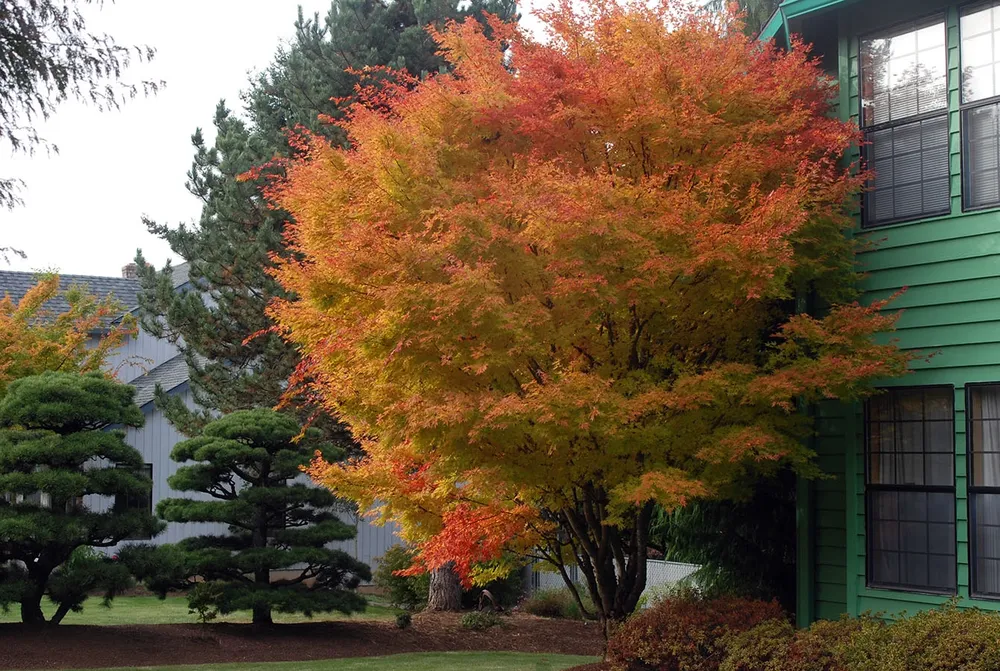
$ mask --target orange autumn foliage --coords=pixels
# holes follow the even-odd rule
[[[135,332],[134,318],[119,319],[123,310],[114,300],[98,299],[86,292],[85,288],[73,286],[62,292],[58,275],[46,274],[16,303],[8,296],[0,297],[0,397],[4,394],[8,383],[16,379],[49,371],[78,372],[96,372],[102,370],[109,354],[120,346],[128,335]],[[46,308],[46,304],[61,294],[69,309],[57,314]]]
[[[287,234],[295,256],[281,264],[277,277],[297,299],[274,303],[272,316],[305,357],[297,378],[362,439],[366,457],[343,464],[313,463],[311,476],[401,527],[428,569],[454,561],[467,581],[477,563],[511,548],[547,547],[554,557],[571,551],[583,569],[621,584],[590,586],[609,618],[635,607],[635,581],[645,581],[644,521],[654,501],[670,508],[719,491],[750,471],[789,464],[808,472],[812,455],[802,444],[808,428],[798,403],[863,396],[872,380],[903,374],[909,358],[877,334],[892,330],[895,318],[879,306],[854,304],[854,245],[845,234],[855,223],[845,210],[864,182],[839,161],[860,138],[856,128],[832,116],[832,87],[802,44],[787,53],[742,36],[735,19],[686,10],[675,2],[589,1],[563,2],[541,16],[552,33],[545,44],[495,20],[487,31],[470,21],[433,34],[453,67],[447,75],[364,89],[343,124],[353,144],[346,150],[300,134],[301,157],[291,161],[270,195],[294,217]],[[809,294],[826,316],[795,314],[795,297]]]

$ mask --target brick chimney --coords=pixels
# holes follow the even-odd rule
[[[122,278],[136,280],[138,279],[138,268],[137,263],[131,262],[122,267]]]

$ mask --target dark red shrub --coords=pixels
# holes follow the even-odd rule
[[[708,600],[693,598],[676,598],[658,602],[654,607],[633,616],[621,625],[608,641],[607,660],[612,671],[717,671],[725,656],[727,637],[750,629],[765,621],[787,619],[778,602],[766,602],[735,598],[724,598]]]

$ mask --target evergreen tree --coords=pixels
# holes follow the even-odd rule
[[[336,118],[341,114],[335,99],[352,96],[357,78],[345,70],[386,65],[418,75],[440,69],[444,63],[425,27],[489,11],[509,20],[514,15],[513,0],[437,0],[430,2],[407,0],[336,0],[324,20],[299,16],[292,45],[279,51],[272,65],[253,81],[245,96],[246,120],[220,103],[215,114],[216,139],[210,146],[199,129],[194,135],[195,159],[188,176],[187,188],[205,204],[198,225],[173,228],[147,220],[149,230],[168,242],[175,253],[189,262],[189,275],[200,291],[175,294],[170,269],[157,272],[146,265],[140,252],[137,258],[142,275],[141,303],[144,328],[155,335],[168,338],[180,346],[190,367],[192,393],[200,408],[227,413],[240,409],[276,406],[284,391],[284,384],[298,362],[298,354],[273,333],[264,309],[273,298],[287,295],[268,273],[275,258],[287,257],[282,232],[288,213],[270,208],[260,191],[280,168],[272,166],[246,176],[249,171],[291,151],[284,129],[301,125],[341,143],[345,140],[339,127],[321,121],[321,115]],[[212,414],[190,410],[178,400],[161,393],[156,399],[173,423],[190,436],[212,418]],[[347,438],[332,421],[318,424],[345,446]],[[307,399],[297,399],[303,417],[314,414]]]
[[[307,614],[335,611],[347,613],[363,610],[366,601],[352,589],[371,576],[368,566],[339,551],[325,547],[329,542],[352,539],[355,531],[335,516],[336,499],[329,491],[297,480],[317,449],[327,458],[338,460],[343,453],[328,444],[315,445],[317,431],[308,431],[302,441],[295,441],[302,428],[292,417],[267,409],[237,411],[207,424],[200,435],[177,444],[170,458],[185,465],[167,480],[173,490],[206,494],[210,499],[173,498],[160,501],[156,510],[163,519],[175,522],[211,522],[228,524],[229,534],[190,537],[173,546],[124,552],[123,558],[151,588],[162,593],[179,586],[191,587],[189,604],[208,618],[238,610],[252,610],[254,624],[270,624],[272,611]],[[281,572],[285,577],[275,577],[271,572]]]
[[[143,414],[133,402],[134,389],[95,373],[83,374],[48,372],[12,382],[0,403],[0,568],[0,606],[19,601],[22,620],[27,623],[46,622],[40,603],[46,592],[59,606],[50,622],[57,623],[71,610],[78,610],[90,589],[109,588],[108,598],[126,581],[122,569],[104,558],[77,551],[85,546],[110,547],[129,537],[157,534],[162,526],[149,511],[134,508],[98,510],[87,506],[84,496],[137,497],[148,495],[153,483],[141,473],[144,461],[138,451],[125,443],[123,431],[114,427],[142,426]]]

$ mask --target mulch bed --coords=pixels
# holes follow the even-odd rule
[[[453,651],[510,651],[594,655],[602,655],[603,639],[597,623],[540,618],[521,613],[504,619],[505,625],[480,632],[465,630],[459,624],[460,614],[418,614],[409,628],[401,631],[391,622],[370,622],[352,621],[278,625],[262,631],[245,624],[201,624],[106,626],[63,625],[47,628],[30,628],[16,624],[0,625],[0,669],[65,669],[238,662],[298,661],[344,657],[376,656],[410,652]]]

